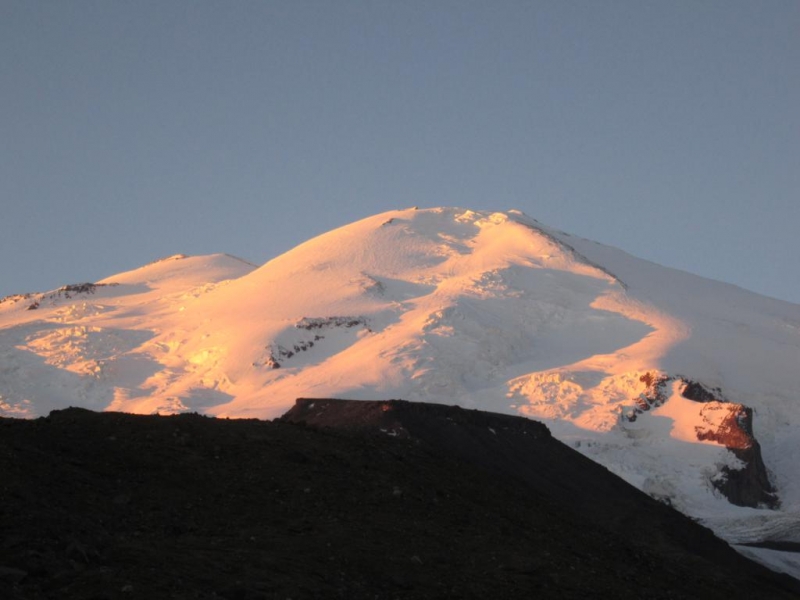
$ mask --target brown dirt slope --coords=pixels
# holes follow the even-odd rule
[[[778,576],[741,558],[702,527],[650,499],[550,437],[544,426],[525,420],[442,406],[374,403],[328,403],[332,421],[316,425],[248,420],[224,421],[193,415],[158,417],[68,409],[34,421],[0,420],[0,597],[15,599],[64,598],[100,599],[107,598],[516,598],[800,598],[796,581]],[[377,415],[400,423],[405,433],[371,425]]]

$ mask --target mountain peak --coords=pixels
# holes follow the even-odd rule
[[[391,398],[452,404],[544,420],[553,433],[648,492],[720,528],[736,529],[734,522],[756,523],[763,516],[720,509],[719,479],[741,468],[741,461],[712,430],[721,414],[751,414],[767,468],[773,473],[783,513],[800,504],[800,450],[794,442],[800,415],[796,406],[795,374],[800,354],[800,307],[640,260],[623,252],[552,229],[518,211],[496,212],[447,207],[391,211],[369,217],[320,235],[258,267],[224,254],[201,257],[176,256],[107,278],[82,292],[20,299],[0,304],[0,414],[35,417],[69,404],[139,413],[196,411],[219,416],[272,418],[286,411],[298,397]],[[685,398],[680,388],[690,381],[720,392],[728,408]],[[653,381],[667,382],[656,391]]]

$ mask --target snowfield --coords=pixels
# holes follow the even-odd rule
[[[0,301],[0,415],[32,418],[69,405],[141,413],[195,411],[216,416],[272,418],[285,412],[297,397],[390,398],[447,403],[543,420],[555,435],[646,492],[699,519],[734,544],[768,539],[800,542],[800,408],[797,379],[800,362],[800,307],[641,260],[621,251],[555,231],[518,212],[495,213],[439,208],[395,211],[364,219],[313,239],[259,267],[230,256],[173,257],[87,285],[47,293],[12,296]],[[779,509],[734,506],[713,483],[742,464],[731,450],[698,434],[718,426],[725,410],[682,397],[687,380],[718,390],[725,401],[753,408],[753,430],[781,503]],[[750,548],[746,552],[800,575],[794,555]],[[648,392],[647,380],[670,377],[660,401],[636,412]]]

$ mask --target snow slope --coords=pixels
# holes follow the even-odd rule
[[[12,297],[0,302],[0,414],[33,417],[67,405],[145,413],[195,411],[221,416],[272,418],[284,412],[297,397],[392,398],[450,403],[497,412],[521,414],[545,421],[554,434],[644,490],[701,519],[731,541],[746,542],[767,538],[800,540],[800,445],[793,441],[800,424],[796,377],[800,361],[800,307],[640,260],[621,251],[555,231],[518,212],[497,213],[443,208],[389,212],[359,221],[313,239],[258,268],[230,256],[175,257],[100,281],[97,288]],[[756,434],[782,503],[779,510],[732,506],[711,483],[740,462],[730,451],[712,440],[698,441],[696,429],[713,426],[702,404],[681,397],[681,379],[671,379],[665,402],[632,421],[627,418],[646,388],[646,378],[659,376],[684,377],[721,390],[725,399],[754,409]]]

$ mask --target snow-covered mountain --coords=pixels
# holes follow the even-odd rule
[[[560,438],[647,492],[700,519],[732,542],[779,540],[800,542],[800,385],[800,307],[641,260],[618,250],[553,230],[516,211],[496,213],[442,208],[386,212],[312,239],[260,267],[224,254],[202,257],[175,256],[95,283],[67,286],[50,293],[12,296],[0,301],[0,415],[34,417],[68,405],[143,413],[195,411],[218,416],[273,418],[285,412],[297,397],[395,398],[452,404],[540,419]]]

